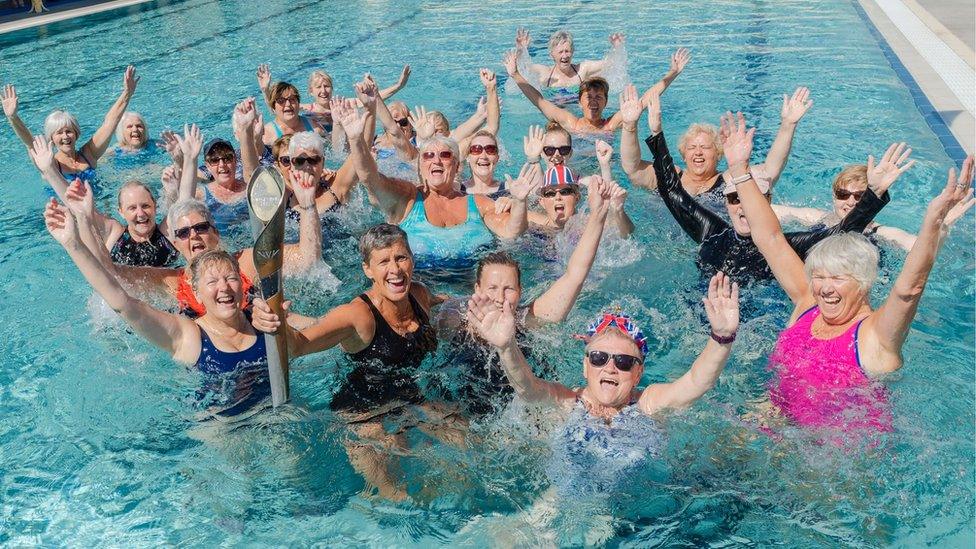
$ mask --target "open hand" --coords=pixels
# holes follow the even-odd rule
[[[45,224],[48,231],[59,243],[65,246],[78,240],[78,233],[75,221],[69,211],[58,203],[53,197],[46,206],[44,213]]]
[[[265,63],[263,64],[259,64],[256,71],[256,75],[259,86],[262,91],[269,89],[271,86],[271,78],[272,80],[269,64]]]
[[[544,132],[541,126],[533,125],[528,128],[528,135],[523,137],[523,147],[526,158],[531,161],[538,159],[542,153]]]
[[[611,33],[608,38],[611,46],[615,48],[624,44],[625,38],[624,34],[620,33]]]
[[[516,51],[510,50],[504,54],[503,59],[503,64],[509,77],[514,77],[518,72]]]
[[[529,194],[536,190],[542,184],[542,176],[541,171],[537,163],[525,163],[521,169],[518,178],[514,180],[506,174],[506,186],[512,199],[522,201],[526,200]]]
[[[18,98],[15,87],[11,84],[7,84],[4,89],[2,103],[4,114],[9,118],[13,116],[17,113],[18,105]]]
[[[424,106],[418,105],[411,114],[408,114],[408,120],[415,130],[418,142],[428,139],[434,134],[435,130],[433,119],[428,114]]]
[[[69,185],[65,193],[65,204],[79,222],[93,219],[95,213],[93,193],[89,184],[77,179]]]
[[[361,136],[365,123],[366,116],[354,105],[350,105],[341,97],[334,96],[330,101],[330,107],[333,119],[339,124],[350,139],[356,139],[352,136]]]
[[[488,296],[476,293],[469,299],[467,321],[477,334],[491,345],[497,348],[506,348],[514,343],[516,323],[511,306],[505,299],[500,310]]]
[[[129,65],[125,70],[123,82],[123,91],[130,96],[135,92],[137,84],[140,79],[136,74],[135,66]]]
[[[927,221],[931,217],[933,222],[941,224],[943,230],[946,231],[974,205],[973,193],[974,165],[974,158],[971,154],[966,159],[960,172],[957,177],[955,169],[950,167],[947,183],[943,191],[930,202],[926,212]]]
[[[691,58],[690,50],[686,48],[680,48],[672,54],[670,62],[670,70],[672,73],[679,74],[684,70]]]
[[[39,135],[34,137],[32,145],[28,151],[35,165],[42,173],[54,166],[55,159],[50,142],[46,136]]]
[[[707,296],[703,298],[706,314],[713,332],[720,337],[730,337],[736,333],[739,325],[739,289],[737,283],[731,281],[725,273],[720,271],[710,279]]]
[[[908,160],[912,151],[905,142],[900,143],[892,143],[876,165],[873,155],[869,155],[867,165],[867,177],[869,187],[878,197],[887,191],[900,175],[909,169],[915,164],[914,160]]]
[[[164,148],[176,165],[182,165],[183,153],[180,147],[179,140],[174,132],[170,130],[164,130],[160,137]]]
[[[524,28],[518,28],[516,33],[515,44],[516,48],[523,49],[527,49],[531,41],[530,34],[528,30]]]
[[[196,124],[188,125],[184,124],[184,133],[182,137],[178,135],[176,136],[184,156],[184,158],[197,158],[201,152],[203,143],[202,136]]]
[[[410,65],[404,65],[397,83],[397,87],[401,88],[405,87],[408,82],[409,78],[411,74],[411,70]]]
[[[813,105],[813,100],[809,98],[809,89],[805,87],[798,87],[792,96],[783,95],[783,103],[781,111],[781,118],[783,122],[795,124],[800,120]]]
[[[632,84],[628,84],[619,95],[619,111],[624,122],[635,123],[640,117],[644,107],[637,93],[636,87]]]
[[[737,115],[737,121],[733,123],[724,146],[724,153],[728,164],[731,169],[733,166],[740,167],[747,166],[752,152],[755,128],[746,129],[746,122],[744,117],[740,111]],[[733,115],[729,112],[726,116],[730,117]]]

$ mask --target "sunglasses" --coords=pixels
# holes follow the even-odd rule
[[[319,165],[322,161],[322,158],[318,156],[307,157],[299,156],[291,159],[291,164],[293,167],[301,169],[307,164],[312,167]]]
[[[395,119],[395,122],[402,127],[407,127],[409,124],[409,120],[406,118],[403,118],[399,119]]]
[[[280,163],[282,166],[287,167],[291,167],[291,158],[288,156],[281,156],[276,159],[276,162]]]
[[[288,97],[280,97],[276,98],[275,103],[281,105],[289,103],[299,103],[299,98],[295,96],[290,96]]]
[[[177,229],[174,231],[174,235],[181,240],[187,240],[191,236],[191,231],[197,234],[201,234],[209,231],[212,227],[210,222],[205,221],[190,226]]]
[[[449,150],[444,150],[437,153],[431,151],[427,151],[423,152],[421,156],[425,160],[431,160],[438,156],[442,159],[449,160],[453,158],[453,152]]]
[[[557,147],[551,146],[543,146],[543,152],[546,156],[550,156],[554,155],[557,150],[562,156],[566,156],[570,154],[572,150],[572,146],[569,145],[565,146],[561,146]]]
[[[642,364],[642,359],[631,355],[623,354],[611,354],[601,351],[592,350],[587,352],[587,357],[591,366],[598,368],[605,366],[612,357],[612,359],[617,369],[624,372],[628,372],[638,365]]]
[[[491,155],[498,155],[498,147],[495,145],[471,145],[469,148],[469,154],[473,155],[477,155],[485,152]]]
[[[562,196],[566,196],[575,195],[576,191],[574,189],[567,187],[557,189],[547,189],[542,191],[542,197],[547,198],[553,198],[558,194]]]
[[[234,154],[229,153],[222,155],[217,155],[211,156],[206,158],[207,163],[214,164],[218,164],[221,162],[228,163],[228,164],[232,162],[236,159]]]
[[[835,199],[843,201],[846,200],[853,196],[855,201],[859,201],[862,197],[866,191],[850,191],[843,189],[836,189],[834,192]]]

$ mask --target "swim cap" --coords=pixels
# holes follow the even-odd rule
[[[633,321],[629,315],[618,313],[605,312],[599,317],[593,320],[586,329],[586,333],[576,337],[588,341],[596,335],[601,333],[611,326],[615,326],[630,336],[638,347],[642,355],[646,355],[648,350],[647,339],[640,329]]]
[[[577,187],[576,178],[572,171],[565,165],[559,164],[551,167],[546,170],[543,183],[538,192],[541,194],[546,188]]]

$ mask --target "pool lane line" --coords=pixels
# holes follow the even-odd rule
[[[83,39],[94,35],[118,30],[136,23],[141,24],[146,22],[191,10],[209,4],[216,3],[220,0],[207,0],[194,4],[190,4],[190,0],[171,0],[166,5],[153,7],[146,5],[151,2],[155,4],[158,0],[148,0],[141,4],[135,5],[144,10],[121,18],[117,18],[118,24],[96,29],[90,29],[91,32],[71,39]],[[45,38],[51,37],[85,28],[78,20],[90,16],[107,16],[107,12],[97,12],[67,20],[59,21],[35,27],[13,31],[4,35],[0,35],[0,47],[15,47],[34,40],[38,38],[35,33],[21,40],[17,40],[12,35],[51,26],[55,32],[48,34]],[[30,55],[64,45],[56,40],[18,53],[17,55]],[[146,14],[166,7],[176,8],[163,13],[152,14],[133,22],[127,21],[128,17]],[[57,29],[58,26],[67,27],[62,29]]]
[[[897,76],[908,89],[917,108],[932,132],[936,135],[947,155],[960,167],[966,157],[966,152],[916,81],[862,7],[857,0],[850,0],[853,7],[877,42],[879,47]]]
[[[326,0],[313,0],[295,6],[291,6],[252,21],[228,28],[210,35],[199,38],[190,42],[150,56],[121,64],[104,70],[99,75],[87,77],[84,82],[76,82],[69,85],[54,89],[36,96],[32,96],[32,101],[47,100],[64,93],[88,86],[93,83],[117,76],[124,71],[128,65],[133,65],[137,68],[152,64],[157,61],[166,60],[173,54],[192,49],[216,39],[254,26],[291,12],[303,10],[324,2]]]

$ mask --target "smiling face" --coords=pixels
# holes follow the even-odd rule
[[[576,213],[576,208],[580,198],[578,191],[569,187],[562,187],[558,188],[546,188],[541,191],[540,204],[542,206],[547,217],[552,224],[558,227],[562,227],[568,221],[570,217]],[[568,190],[573,190],[573,192],[568,192]]]
[[[607,104],[607,95],[603,90],[595,88],[591,88],[581,93],[579,100],[582,112],[589,118],[601,118],[604,110]]]
[[[300,99],[298,94],[294,90],[288,89],[283,91],[275,98],[274,107],[275,114],[278,119],[285,122],[289,122],[293,120],[298,116]]]
[[[205,307],[207,316],[215,317],[219,319],[231,319],[240,313],[240,304],[243,298],[243,287],[240,274],[229,261],[215,261],[200,267],[201,272],[196,275],[197,280],[194,289],[194,293],[200,303]]]
[[[404,241],[396,241],[389,247],[372,250],[369,255],[369,261],[363,264],[363,270],[366,275],[373,283],[373,289],[379,292],[381,296],[391,301],[400,301],[408,298],[414,265],[412,254]]]
[[[514,311],[520,301],[522,289],[519,282],[519,274],[514,266],[502,264],[487,264],[482,269],[481,275],[475,285],[475,293],[486,295],[492,300],[496,307],[501,308],[504,302],[508,302]]]
[[[78,138],[78,134],[74,127],[69,126],[65,126],[60,128],[52,134],[51,139],[56,148],[62,152],[68,154],[73,154],[75,150],[75,145]]]
[[[717,174],[717,167],[720,155],[713,136],[703,132],[697,132],[686,140],[681,154],[688,171],[699,177],[705,178],[712,177]]]
[[[322,157],[319,152],[313,149],[303,148],[295,152],[291,157],[291,168],[289,174],[295,171],[301,171],[310,174],[314,181],[319,181],[322,177],[324,162]]]
[[[188,263],[196,256],[206,251],[219,249],[220,243],[220,237],[215,227],[210,227],[203,231],[190,230],[187,238],[174,237],[172,241],[174,245]],[[208,221],[202,214],[195,212],[190,213],[177,219],[176,223],[171,228],[174,233],[178,233],[182,230]]]
[[[493,137],[485,135],[478,135],[471,140],[467,157],[467,162],[472,173],[472,175],[484,181],[492,181],[495,168],[499,160],[499,155],[497,149],[497,142]],[[481,152],[477,154],[472,153],[472,149],[481,147]],[[486,147],[493,147],[495,152],[489,153]]]
[[[556,130],[554,131],[547,131],[543,138],[543,157],[548,168],[555,165],[564,164],[571,158],[573,153],[571,143],[571,139],[569,135],[562,131]],[[570,149],[563,155],[560,149],[565,151],[568,146]],[[547,147],[553,154],[547,154]]]
[[[119,194],[119,206],[118,210],[126,222],[127,229],[130,233],[143,239],[149,239],[156,227],[156,205],[151,194],[141,186],[131,186],[122,189]]]
[[[214,176],[214,181],[220,185],[227,187],[232,187],[236,182],[237,159],[233,149],[222,146],[215,146],[205,155],[205,164],[210,172]]]
[[[138,116],[130,116],[123,120],[123,134],[125,146],[134,149],[142,149],[147,144],[148,138],[145,122]]]
[[[563,41],[550,48],[550,56],[554,63],[562,68],[567,68],[572,62],[573,52],[573,45],[568,41]]]
[[[389,107],[390,114],[397,123],[400,130],[407,139],[409,139],[413,136],[414,132],[413,126],[410,123],[408,117],[410,113],[406,105],[401,102],[394,102]]]
[[[867,189],[867,184],[855,181],[847,181],[839,184],[833,190],[833,197],[832,202],[834,211],[838,218],[843,219],[856,205]]]
[[[821,269],[813,269],[810,278],[810,288],[823,317],[828,324],[842,324],[851,321],[867,302],[867,292],[852,276],[844,274],[840,275],[834,274]]]
[[[322,107],[329,108],[329,102],[332,96],[333,86],[332,80],[324,76],[319,75],[313,79],[309,87],[309,91],[313,97],[316,104]]]
[[[583,358],[584,376],[587,382],[585,390],[586,397],[603,406],[619,409],[629,404],[632,392],[639,382],[643,373],[643,365],[637,365],[627,372],[619,370],[611,357],[603,367],[593,367],[587,353]],[[586,351],[601,351],[610,355],[619,354],[641,357],[640,351],[634,340],[617,328],[611,327],[593,337],[587,345]]]
[[[435,191],[443,193],[453,188],[459,161],[449,146],[433,141],[423,148],[420,154],[420,176],[422,181]]]

